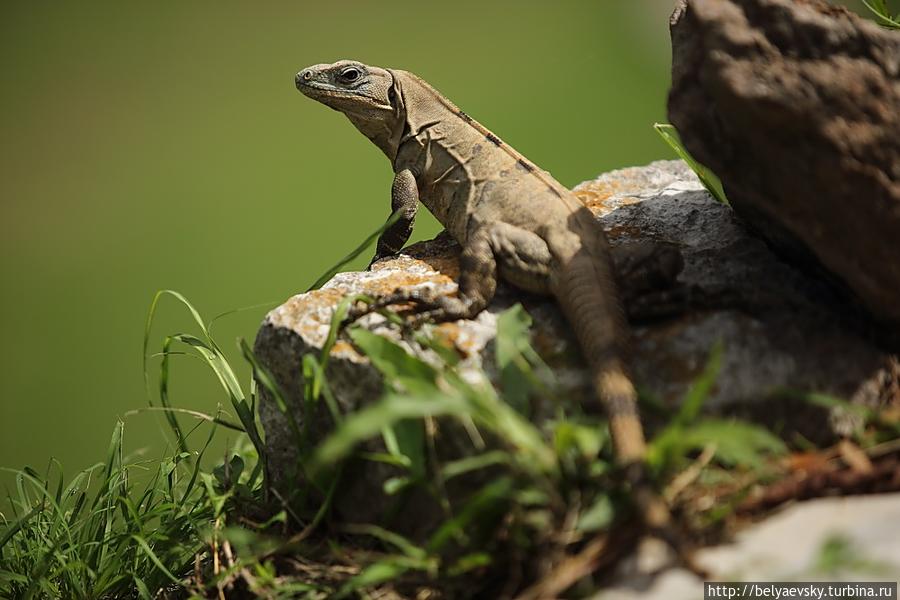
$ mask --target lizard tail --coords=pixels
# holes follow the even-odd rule
[[[603,232],[587,210],[573,214],[572,230],[547,237],[546,241],[557,262],[553,288],[560,307],[573,328],[592,373],[594,388],[608,419],[616,458],[623,466],[643,519],[648,526],[667,537],[671,521],[668,508],[651,484],[644,460],[647,449],[638,409],[636,390],[628,374],[625,360],[629,333],[623,311],[617,295],[609,251]]]
[[[608,419],[616,458],[623,466],[633,492],[636,504],[645,523],[675,547],[670,530],[671,519],[668,507],[651,484],[644,460],[647,449],[638,409],[636,390],[627,372],[625,361],[629,334],[624,314],[617,296],[609,252],[603,232],[588,214],[575,229],[579,237],[574,253],[571,234],[555,242],[551,235],[547,241],[560,266],[556,271],[555,288],[557,299],[566,318],[572,325],[591,370],[595,390]]]
[[[548,235],[548,244],[558,263],[555,275],[555,294],[562,310],[575,332],[582,350],[591,370],[593,383],[600,405],[608,418],[616,456],[625,465],[644,461],[646,446],[638,410],[636,391],[628,374],[624,358],[627,352],[628,332],[624,315],[618,299],[608,248],[599,226],[589,215],[590,223],[582,222],[576,230],[578,239],[574,246],[572,232],[559,241]]]

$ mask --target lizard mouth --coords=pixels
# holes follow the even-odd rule
[[[344,90],[337,89],[331,86],[321,84],[312,79],[306,72],[300,72],[295,78],[295,85],[298,90],[306,95],[327,96],[333,95],[344,96],[360,95]]]
[[[305,95],[317,100],[322,101],[321,99],[330,97],[337,98],[354,98],[367,100],[377,105],[381,105],[379,99],[375,97],[357,90],[348,90],[338,89],[331,86],[321,84],[312,80],[303,77],[304,72],[300,72],[295,79],[295,83],[298,90]]]
[[[311,77],[306,71],[298,73],[295,77],[295,85],[298,91],[303,92],[314,87],[311,83]]]

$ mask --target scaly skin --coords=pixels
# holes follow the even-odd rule
[[[303,94],[345,114],[355,126],[387,155],[393,166],[392,209],[404,211],[400,220],[380,237],[375,259],[398,252],[409,237],[419,200],[424,204],[462,246],[458,297],[431,297],[399,292],[379,300],[379,307],[414,300],[435,321],[471,318],[486,307],[494,295],[498,276],[521,289],[554,296],[574,330],[591,369],[597,397],[608,417],[617,458],[627,467],[635,487],[636,498],[649,527],[662,528],[668,523],[668,511],[646,481],[643,468],[646,446],[637,408],[637,396],[623,359],[629,335],[615,286],[608,247],[602,229],[591,214],[572,193],[446,99],[425,82],[409,72],[368,66],[355,60],[310,66],[297,74],[296,85]]]

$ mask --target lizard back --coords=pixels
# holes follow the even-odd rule
[[[409,72],[390,70],[402,91],[405,123],[394,165],[395,173],[409,167],[415,174],[422,201],[460,243],[465,241],[469,227],[494,218],[528,229],[534,229],[536,224],[557,218],[565,218],[583,206],[571,192],[482,125],[470,117],[423,80]]]

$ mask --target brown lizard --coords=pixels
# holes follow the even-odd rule
[[[525,291],[552,295],[573,327],[590,368],[597,396],[609,420],[616,458],[625,466],[634,487],[637,504],[648,526],[655,529],[667,527],[669,513],[644,476],[645,440],[638,412],[636,391],[628,374],[624,357],[629,334],[615,285],[607,241],[600,225],[574,194],[412,73],[346,61],[311,66],[297,73],[296,86],[303,94],[341,112],[390,159],[395,173],[391,193],[393,211],[401,211],[401,218],[381,235],[374,260],[400,251],[410,235],[419,201],[423,202],[462,247],[458,296],[431,296],[415,291],[398,291],[376,301],[380,307],[413,301],[426,317],[436,321],[472,318],[487,306],[494,295],[498,277]]]

